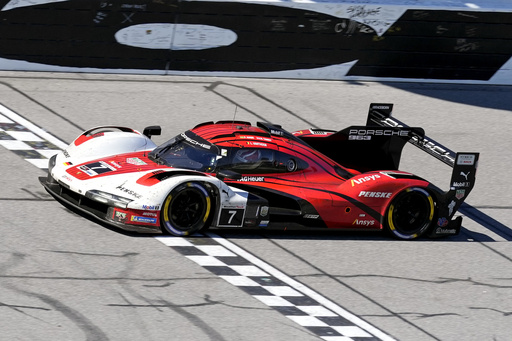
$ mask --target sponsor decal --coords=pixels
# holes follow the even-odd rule
[[[268,142],[272,142],[272,139],[267,137],[255,136],[243,135],[239,135],[241,136],[237,136],[241,139],[247,139],[263,141]]]
[[[349,140],[371,140],[371,136],[363,136],[353,135],[349,135]]]
[[[65,174],[60,177],[65,180],[70,182],[74,180]]]
[[[207,144],[205,144],[190,138],[191,137],[186,136],[186,134],[185,133],[181,133],[180,136],[182,137],[188,142],[193,145],[195,145],[201,147],[205,149],[211,149],[211,146]]]
[[[250,141],[246,142],[248,144],[246,145],[255,146],[261,146],[266,147],[268,146],[267,143],[261,142]]]
[[[284,135],[283,131],[272,129],[270,129],[270,133],[273,135],[282,136]]]
[[[117,186],[116,189],[118,189],[123,192],[133,196],[137,198],[141,198],[143,196],[130,189],[126,188],[122,185],[119,186]]]
[[[456,234],[456,229],[444,229],[440,227],[438,227],[435,232],[437,234]]]
[[[125,222],[127,217],[127,213],[117,211],[116,209],[114,212],[114,218],[113,216],[114,221],[123,223]]]
[[[453,182],[452,187],[469,187],[471,186],[471,182]]]
[[[133,222],[145,223],[156,224],[157,220],[156,218],[152,218],[140,216],[132,216],[131,219],[132,223]]]
[[[460,174],[460,175],[464,177],[467,182],[468,179],[468,175],[469,177],[470,172],[465,173],[461,171]]]
[[[443,218],[439,218],[437,224],[438,226],[443,227],[447,226],[449,222],[447,218],[445,217],[441,217]]]
[[[264,180],[265,178],[261,176],[245,176],[241,178],[236,181],[245,182],[264,182]]]
[[[420,138],[416,136],[415,135],[412,139],[413,143],[423,148],[428,150],[433,154],[438,156],[444,159],[447,159],[453,162],[455,161],[453,157],[451,156],[449,151],[448,151],[431,141],[426,138]]]
[[[355,219],[352,225],[365,226],[373,226],[375,224],[375,220],[369,220],[359,219]]]
[[[116,162],[114,161],[110,161],[110,163],[114,166],[119,169],[122,168],[121,165],[120,165]]]
[[[390,198],[392,194],[391,192],[375,192],[361,191],[358,196],[360,197],[371,198]]]
[[[381,176],[379,175],[371,175],[367,176],[353,180],[351,180],[352,187],[354,187],[357,183],[357,185],[362,184],[368,181],[372,181],[381,178]]]
[[[158,217],[158,214],[154,212],[143,212],[143,214],[141,215],[145,216],[154,217]]]
[[[392,108],[388,105],[376,105],[371,107],[373,108],[372,109],[390,110]]]
[[[66,158],[70,158],[70,155],[68,151],[67,150],[63,150],[62,152],[63,154]]]
[[[147,210],[160,210],[160,205],[142,205],[142,209]]]
[[[128,158],[126,159],[126,163],[132,164],[135,165],[144,165],[148,164],[146,163],[140,159],[136,157],[132,158]]]
[[[456,194],[455,196],[458,200],[462,199],[465,195],[465,190],[463,189],[458,189],[457,191],[456,189]]]
[[[453,162],[456,160],[450,155],[450,152],[424,137],[422,138],[417,136],[413,136],[411,140],[414,144],[422,148],[429,150],[431,153],[436,155],[443,159],[447,159]],[[403,125],[400,124],[389,117],[384,120],[384,123],[392,127],[398,127],[403,128]]]
[[[448,206],[449,210],[449,215],[451,216],[453,212],[453,210],[456,204],[456,202],[452,200]]]
[[[349,131],[349,135],[366,136],[408,136],[409,134],[409,130],[404,130],[384,129],[352,129]]]
[[[475,155],[463,154],[459,154],[457,160],[457,165],[474,165],[475,161]]]
[[[319,215],[313,214],[306,214],[302,217],[308,219],[318,219],[319,217]]]

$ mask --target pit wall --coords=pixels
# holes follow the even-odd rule
[[[241,1],[109,0],[0,0],[0,70],[14,70],[185,75],[349,80],[435,82],[485,84],[512,84],[512,4],[508,1],[422,1],[418,0],[288,1]]]

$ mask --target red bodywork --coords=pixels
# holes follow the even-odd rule
[[[310,134],[309,130],[295,132],[295,140],[277,131],[273,133],[245,122],[201,124],[190,131],[221,148],[223,147],[280,151],[288,155],[297,162],[301,162],[308,167],[287,172],[269,172],[265,170],[261,172],[241,173],[241,179],[235,180],[225,179],[224,182],[268,198],[272,207],[279,207],[284,197],[293,198],[301,207],[300,215],[293,220],[302,225],[336,228],[367,229],[381,229],[386,209],[395,195],[405,188],[413,186],[427,187],[429,183],[408,173],[396,171],[379,171],[362,173],[356,170],[346,168],[299,140],[302,135]],[[268,194],[275,194],[278,199],[269,199]],[[394,176],[400,174],[400,179]],[[329,136],[332,132],[325,132]],[[284,221],[290,220],[288,216]]]

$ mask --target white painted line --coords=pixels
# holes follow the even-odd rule
[[[294,305],[288,301],[283,298],[275,296],[263,295],[254,295],[252,296],[259,300],[266,305],[270,307],[293,307]]]
[[[206,235],[233,252],[244,258],[259,268],[287,284],[298,291],[309,297],[314,299],[328,309],[329,309],[370,333],[384,341],[395,341],[395,339],[381,331],[375,327],[344,309],[328,299],[297,281],[289,277],[280,271],[227,240],[215,234],[207,232]],[[255,297],[263,301],[267,298],[254,296]]]
[[[302,294],[292,288],[288,286],[261,286],[272,294],[276,296],[299,297],[304,295],[302,295]]]
[[[259,284],[247,277],[243,276],[218,276],[221,278],[225,280],[231,284],[235,286],[248,286],[255,287],[260,286]]]
[[[44,141],[43,139],[31,132],[15,131],[6,131],[7,134],[18,140],[23,141],[41,142]]]
[[[232,257],[236,256],[235,254],[229,251],[225,248],[219,245],[200,245],[195,247],[210,256],[217,256],[217,257],[221,256],[228,257]]]
[[[2,140],[4,141],[0,141],[0,145],[10,150],[32,150],[34,149],[22,141],[14,140]]]
[[[173,247],[178,246],[195,246],[184,238],[176,238],[168,236],[162,236],[160,237],[156,237],[154,238],[167,246]]]
[[[65,149],[68,145],[68,144],[58,139],[32,123],[17,114],[16,113],[0,104],[0,113],[15,122],[23,126],[37,135],[42,138],[50,142],[61,149]]]
[[[27,161],[32,164],[38,168],[43,169],[48,167],[48,159],[24,159]]]

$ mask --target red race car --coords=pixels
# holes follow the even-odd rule
[[[459,234],[462,217],[453,217],[474,186],[479,154],[471,152],[456,153],[427,137],[422,128],[410,127],[391,116],[392,104],[374,104],[370,105],[366,126],[350,126],[340,131],[309,129],[290,133],[278,125],[258,122],[256,126],[240,121],[204,122],[157,147],[150,141],[151,135],[160,134],[159,126],[147,127],[143,134],[128,128],[118,127],[102,127],[89,130],[76,139],[67,149],[50,160],[49,175],[41,180],[46,189],[57,199],[124,229],[140,231],[161,231],[180,236],[194,233],[208,227],[317,228],[368,230],[385,229],[399,239],[412,239],[422,236],[434,237]],[[443,191],[428,181],[409,173],[398,170],[402,150],[407,141],[453,168],[449,191]]]

